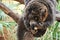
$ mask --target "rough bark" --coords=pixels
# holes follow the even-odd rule
[[[22,4],[24,4],[24,0],[14,0]]]
[[[0,40],[4,40],[4,37],[0,37]]]
[[[11,17],[17,22],[18,22],[19,18],[19,16],[6,6],[2,3],[0,1],[0,9],[4,12],[6,12],[4,13]]]
[[[56,14],[57,12],[56,17],[56,19],[59,23],[60,21],[60,13],[57,9]]]

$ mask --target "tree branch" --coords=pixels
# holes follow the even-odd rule
[[[60,21],[60,11],[56,10],[56,19],[59,23]]]
[[[59,23],[60,21],[60,17],[58,18],[57,16],[56,19]]]
[[[18,2],[20,2],[18,3],[24,4],[24,0],[13,0]]]
[[[0,9],[6,13],[4,14],[6,14],[11,17],[17,22],[19,21],[19,16],[7,7],[2,3],[0,1]]]
[[[60,21],[60,13],[57,13],[56,15],[56,19],[59,23]]]

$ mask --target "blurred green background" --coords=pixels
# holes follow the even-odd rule
[[[1,10],[0,11],[0,39],[3,38],[5,40],[17,40],[16,33],[17,29],[17,25],[13,19],[7,15]],[[55,22],[52,26],[48,28],[44,36],[43,36],[39,38],[35,38],[35,40],[60,40],[60,22],[55,21]],[[21,4],[15,1],[11,0],[0,0],[0,2],[2,2],[4,4],[9,8],[16,13],[18,13],[18,14],[22,15],[25,5],[23,4]],[[60,12],[60,0],[58,0],[58,3],[57,8]]]

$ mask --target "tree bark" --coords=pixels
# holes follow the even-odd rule
[[[5,40],[4,37],[0,37],[0,40]]]
[[[24,0],[14,0],[22,4],[24,4]]]
[[[6,14],[11,17],[16,21],[14,22],[18,22],[19,20],[19,15],[18,15],[15,13],[10,9],[2,3],[0,1],[0,9],[6,13],[4,14]]]
[[[60,21],[60,13],[56,14],[56,19],[59,23]]]
[[[56,11],[57,15],[56,13],[56,19],[59,23],[60,21],[60,12],[58,11]]]

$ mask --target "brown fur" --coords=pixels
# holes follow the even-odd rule
[[[18,34],[18,40],[33,40],[33,37],[40,37],[44,35],[49,25],[50,26],[53,23],[53,20],[54,20],[54,12],[55,12],[55,9],[52,9],[55,8],[53,4],[50,0],[29,0],[26,5],[24,15],[23,17],[21,17],[21,19],[19,20],[19,24],[18,25],[19,25],[17,32],[18,31],[17,34]],[[37,30],[34,29],[34,27],[37,27]],[[53,6],[51,7],[51,6]],[[28,36],[28,35],[30,35]],[[53,8],[52,7],[53,7]]]

